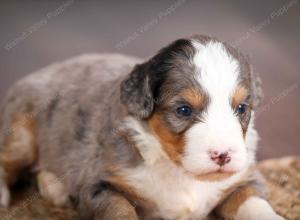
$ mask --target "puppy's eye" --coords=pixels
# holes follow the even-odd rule
[[[177,109],[176,111],[178,115],[184,116],[186,117],[191,116],[192,112],[192,110],[189,106],[183,105],[185,106],[182,106],[178,108]]]
[[[240,115],[244,114],[246,111],[248,106],[246,105],[248,104],[239,104],[235,111],[236,111],[237,114]]]

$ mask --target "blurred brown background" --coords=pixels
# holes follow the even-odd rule
[[[84,53],[119,52],[148,58],[163,46],[178,38],[199,33],[214,36],[227,41],[238,47],[250,57],[255,70],[262,78],[265,95],[264,101],[257,114],[257,126],[261,136],[258,158],[280,157],[286,155],[300,155],[300,124],[299,120],[300,106],[300,41],[300,0],[228,1],[171,0],[157,1],[82,1],[78,0],[52,1],[26,1],[0,0],[0,44],[0,101],[9,86],[18,79],[27,74],[51,63]]]

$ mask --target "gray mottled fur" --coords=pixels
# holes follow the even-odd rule
[[[71,199],[80,212],[83,218],[109,219],[110,214],[117,219],[137,219],[133,210],[134,201],[128,201],[118,193],[119,189],[109,182],[114,175],[112,170],[106,168],[112,166],[116,169],[123,167],[135,166],[143,161],[135,148],[131,146],[119,126],[120,121],[128,114],[132,114],[141,119],[147,118],[161,101],[167,98],[168,91],[161,89],[159,85],[169,76],[163,75],[171,70],[174,74],[167,81],[173,85],[172,92],[191,85],[191,81],[181,79],[176,88],[173,87],[180,76],[179,68],[185,68],[185,72],[192,71],[192,67],[179,63],[193,55],[193,51],[185,41],[181,40],[174,43],[175,47],[179,45],[175,51],[171,51],[171,56],[165,53],[168,48],[163,49],[160,53],[142,65],[133,66],[143,61],[133,57],[118,55],[85,55],[60,63],[54,64],[32,74],[16,83],[8,92],[0,108],[0,147],[4,145],[4,140],[8,133],[13,132],[9,126],[14,115],[21,112],[36,120],[38,125],[38,131],[37,140],[39,148],[38,162],[32,170],[45,170],[55,173],[65,185]],[[121,208],[128,207],[124,213],[114,214],[117,207]],[[104,214],[100,213],[101,207],[106,209],[111,208],[110,212]],[[203,37],[198,39],[205,42],[210,39]],[[160,93],[165,93],[164,97],[160,97]],[[169,85],[164,85],[165,90]]]
[[[9,127],[14,114],[22,112],[29,118],[34,118],[38,123],[38,131],[39,161],[33,169],[38,170],[45,170],[55,173],[64,184],[72,197],[79,197],[78,192],[88,186],[109,178],[110,173],[103,169],[106,163],[116,162],[115,166],[124,164],[129,165],[138,161],[138,155],[130,148],[122,147],[122,139],[112,138],[118,133],[116,123],[127,113],[119,101],[120,91],[119,87],[122,80],[137,62],[142,62],[139,59],[127,56],[103,54],[105,55],[86,55],[75,58],[62,63],[57,63],[30,75],[16,83],[9,91],[1,106],[0,146],[3,146],[6,135],[14,131]]]

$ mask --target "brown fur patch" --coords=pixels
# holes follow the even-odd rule
[[[180,164],[180,158],[183,152],[184,148],[185,141],[184,140],[184,134],[176,134],[170,131],[163,121],[158,113],[154,113],[150,118],[148,121],[150,127],[155,134],[158,138],[164,150],[167,154],[171,160],[173,160],[176,164]]]
[[[238,86],[234,93],[232,97],[232,105],[234,108],[238,107],[238,105],[242,102],[243,102],[246,97],[248,93],[248,91],[245,87],[241,86]]]
[[[1,149],[0,156],[0,163],[5,170],[8,176],[8,180],[9,184],[13,184],[16,181],[18,173],[23,169],[31,165],[35,162],[37,158],[36,135],[36,123],[33,117],[29,115],[25,114],[17,114],[13,120],[11,126],[11,131],[5,139],[3,148]]]
[[[184,98],[187,102],[191,104],[193,107],[198,109],[203,107],[204,103],[204,97],[198,90],[194,89],[184,89],[179,95]]]
[[[239,188],[239,189],[231,194],[217,209],[218,214],[227,219],[234,219],[239,207],[249,198],[252,196],[259,196],[259,194],[255,189],[250,186],[246,186]]]
[[[249,197],[254,196],[260,196],[260,194],[257,190],[251,183],[254,179],[253,174],[255,171],[255,167],[251,166],[238,182],[229,188],[225,191],[224,192],[220,200],[221,201],[222,201],[215,210],[218,214],[219,215],[226,219],[234,219],[240,205],[248,199]]]
[[[137,209],[136,211],[140,212],[144,210],[139,210],[139,209],[138,205],[144,209],[147,209],[152,210],[155,208],[155,204],[152,202],[144,198],[144,196],[135,191],[127,182],[124,177],[120,167],[110,166],[106,167],[110,172],[112,175],[106,179],[108,182],[112,184],[115,189],[115,191],[121,194],[126,197],[126,198],[131,204],[131,205]]]
[[[122,171],[121,167],[113,165],[108,165],[107,164],[106,169],[110,174],[110,175],[106,180],[119,190],[123,192],[128,195],[130,195],[133,197],[137,198],[139,197],[133,189],[127,183],[122,175]]]

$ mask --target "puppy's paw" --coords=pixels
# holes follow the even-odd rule
[[[260,198],[256,197],[251,197],[241,205],[239,209],[235,219],[238,220],[285,220],[284,218],[276,214],[275,212],[269,204],[268,202]]]
[[[261,220],[285,220],[284,218],[280,216],[275,213],[269,214],[271,213],[268,213],[264,214],[256,216],[255,217],[254,219]]]
[[[6,207],[9,207],[10,203],[10,193],[8,187],[5,185],[1,185],[0,183],[0,206],[8,208]]]
[[[6,183],[5,179],[0,174],[0,206],[5,207],[9,207],[11,198],[10,195],[10,193],[8,185]]]
[[[280,216],[275,213],[253,213],[251,214],[243,215],[239,215],[234,219],[241,220],[286,220],[286,219]]]
[[[50,202],[56,206],[68,206],[69,204],[69,198],[64,186],[60,179],[56,177],[56,175],[50,172],[45,171],[41,171],[38,175],[38,183],[39,191],[42,197]]]

